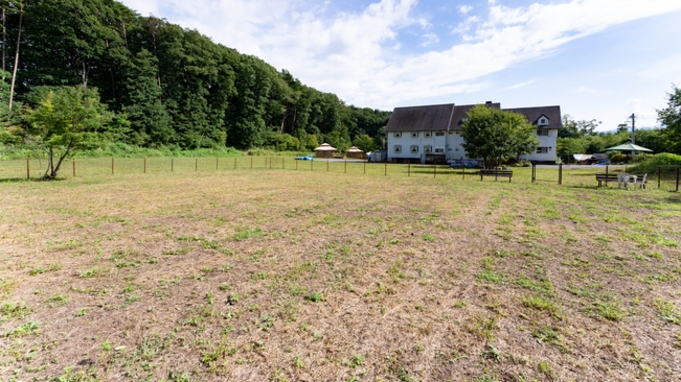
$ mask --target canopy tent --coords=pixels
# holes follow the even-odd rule
[[[630,143],[625,143],[627,144],[623,144],[605,149],[607,151],[612,151],[633,152],[653,152],[653,150],[648,149],[644,147],[640,146]]]

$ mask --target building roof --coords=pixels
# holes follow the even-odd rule
[[[562,125],[560,106],[540,106],[538,107],[515,108],[507,109],[502,109],[506,111],[510,111],[524,115],[528,120],[531,123],[536,126],[539,119],[542,115],[548,118],[549,123],[545,126],[538,126],[538,128],[547,129],[560,129]]]
[[[346,151],[349,153],[363,153],[364,151],[354,146],[351,147],[351,148]]]
[[[327,143],[323,143],[320,147],[316,148],[315,151],[338,151],[336,150],[338,149],[334,148]]]
[[[431,105],[408,107],[403,107],[395,108],[386,127],[386,131],[390,132],[411,131],[447,130],[454,106],[454,104],[444,104],[440,105]]]
[[[436,131],[455,130],[460,130],[461,126],[469,111],[476,104],[464,105],[457,105],[453,104],[432,105],[428,105],[408,107],[401,107],[395,108],[389,121],[386,127],[386,132]],[[542,115],[547,117],[549,121],[548,125],[537,127],[544,129],[560,129],[562,126],[560,106],[544,106],[540,107],[530,107],[524,108],[502,109],[502,110],[515,112],[523,115],[527,118],[529,122],[536,126],[539,119]],[[488,101],[484,105],[498,109],[502,108],[500,103],[493,103]]]

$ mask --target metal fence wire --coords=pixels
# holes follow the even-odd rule
[[[242,157],[196,158],[182,157],[122,158],[77,158],[63,163],[59,173],[60,178],[89,178],[105,176],[122,176],[134,174],[163,174],[201,172],[256,171],[291,171],[320,173],[322,172],[347,174],[351,176],[364,175],[372,176],[445,178],[454,181],[503,181],[517,183],[552,184],[591,187],[598,185],[597,178],[606,179],[600,183],[605,187],[617,187],[617,174],[628,171],[627,166],[550,166],[512,167],[494,170],[485,170],[469,168],[451,168],[447,165],[400,163],[374,163],[361,160],[328,159],[318,159],[311,161],[296,160],[289,157],[266,157],[246,156]],[[47,164],[45,159],[32,158],[20,160],[0,160],[0,180],[7,181],[12,180],[39,179],[44,176]],[[663,190],[678,192],[681,166],[659,166],[656,173],[648,173],[646,187]]]

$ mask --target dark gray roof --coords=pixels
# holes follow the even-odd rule
[[[463,120],[474,104],[468,105],[443,104],[441,105],[430,105],[407,107],[401,107],[395,108],[387,125],[386,132],[433,131],[439,131],[448,130],[448,125],[450,130],[460,130]],[[524,115],[532,125],[537,125],[538,119],[543,115],[549,119],[549,124],[540,128],[555,129],[560,129],[562,126],[560,106],[547,106],[543,107],[532,107],[524,108],[502,109],[508,111],[512,111]],[[501,103],[493,103],[489,102],[484,105],[499,109]]]
[[[408,107],[403,107],[395,108],[386,127],[386,131],[390,132],[411,131],[447,130],[448,125],[451,117],[454,104],[444,104],[442,105],[432,105]]]
[[[515,112],[523,115],[527,118],[529,122],[536,126],[539,119],[542,115],[548,118],[549,122],[547,126],[542,126],[539,128],[554,129],[560,129],[562,125],[560,106],[541,106],[539,107],[532,107],[520,108],[504,109],[502,110]]]

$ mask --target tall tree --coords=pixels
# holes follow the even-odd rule
[[[37,89],[37,98],[42,100],[35,109],[29,107],[24,110],[24,119],[29,123],[28,136],[33,137],[32,141],[38,147],[47,150],[48,165],[44,175],[44,179],[55,179],[64,160],[78,150],[96,147],[102,143],[98,132],[113,116],[99,100],[99,95],[95,89],[77,86],[52,89]]]
[[[468,120],[463,123],[461,135],[465,142],[462,146],[470,158],[483,158],[488,169],[498,166],[513,157],[534,152],[539,143],[535,134],[536,128],[530,124],[523,115],[482,105],[477,105],[468,112]]]
[[[668,93],[668,102],[666,108],[657,110],[658,116],[658,121],[665,126],[665,132],[668,142],[669,151],[674,153],[681,154],[681,88],[674,85],[672,93]]]

